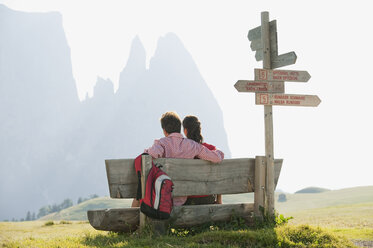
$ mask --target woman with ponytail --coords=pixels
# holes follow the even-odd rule
[[[195,116],[190,115],[185,117],[182,123],[185,136],[189,139],[193,140],[196,142],[201,144],[206,147],[210,150],[216,150],[216,147],[212,145],[203,142],[203,137],[201,133],[201,124],[197,117]],[[190,205],[213,204],[222,204],[222,199],[221,195],[205,195],[201,196],[188,196],[188,198],[185,204],[183,205]]]

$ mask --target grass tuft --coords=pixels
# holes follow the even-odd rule
[[[52,221],[48,221],[44,223],[44,226],[50,226],[54,225],[54,222]]]
[[[59,223],[60,224],[72,224],[72,222],[70,221],[61,220]]]

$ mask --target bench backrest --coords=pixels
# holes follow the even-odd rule
[[[254,158],[225,159],[220,163],[216,164],[206,161],[198,159],[181,159],[161,158],[154,160],[154,163],[159,163],[163,165],[163,169],[171,178],[175,185],[173,193],[174,196],[196,195],[223,194],[230,194],[254,192],[255,162]],[[105,160],[110,193],[110,198],[135,198],[137,190],[137,178],[134,167],[134,159],[114,159],[114,160]],[[282,165],[282,159],[275,159],[275,186],[277,184]],[[143,156],[143,163],[150,163],[152,157],[148,156]]]

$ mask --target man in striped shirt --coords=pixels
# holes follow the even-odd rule
[[[173,112],[167,112],[162,115],[161,120],[161,126],[163,130],[165,137],[158,140],[155,140],[153,145],[149,148],[144,151],[150,155],[154,158],[179,158],[192,159],[196,157],[201,159],[210,161],[214,163],[220,163],[224,158],[224,153],[218,149],[214,150],[210,150],[204,146],[190,139],[184,138],[181,133],[181,121],[177,113]],[[173,200],[175,206],[183,205],[187,199],[187,197],[175,197]],[[131,207],[138,207],[140,202],[135,199],[134,200]]]

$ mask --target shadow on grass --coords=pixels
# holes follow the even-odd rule
[[[274,247],[273,245],[276,240],[276,234],[274,228],[267,228],[254,229],[246,224],[241,218],[235,218],[228,223],[224,222],[207,224],[188,228],[169,228],[168,233],[162,236],[158,236],[153,233],[150,228],[145,230],[140,236],[138,233],[130,234],[126,234],[110,233],[94,235],[87,234],[82,241],[82,244],[89,247],[175,247]]]
[[[170,246],[171,243],[179,247],[184,247],[185,242],[183,237],[175,237],[167,235],[161,236],[156,237],[154,234],[146,232],[142,234],[134,233],[133,234],[127,233],[120,233],[108,232],[110,233],[92,235],[88,234],[84,237],[81,243],[88,247],[101,247],[105,248],[124,247],[165,247]]]
[[[108,232],[110,233],[91,235],[93,234],[86,234],[81,243],[89,247],[126,247],[129,243],[130,238],[131,234],[122,234],[114,233]]]

